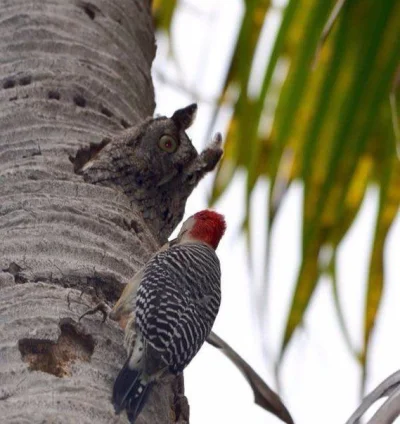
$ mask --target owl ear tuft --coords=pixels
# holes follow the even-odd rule
[[[196,116],[197,110],[197,104],[194,103],[184,108],[178,110],[173,114],[171,118],[178,127],[185,130],[191,126]]]

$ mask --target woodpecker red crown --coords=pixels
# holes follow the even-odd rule
[[[224,216],[214,211],[208,210],[203,210],[194,214],[195,224],[190,232],[191,236],[203,241],[207,243],[216,249],[226,229],[226,224]]]

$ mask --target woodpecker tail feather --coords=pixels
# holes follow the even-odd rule
[[[145,405],[152,388],[153,383],[145,384],[138,383],[137,387],[137,391],[131,395],[127,402],[126,409],[127,415],[130,423],[133,424]]]
[[[119,414],[122,410],[126,409],[128,418],[131,424],[134,423],[144,406],[151,390],[152,383],[144,383],[140,375],[142,374],[141,370],[133,369],[129,368],[128,361],[127,361],[118,375],[114,384],[112,400],[116,414]]]

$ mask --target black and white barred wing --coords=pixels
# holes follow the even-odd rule
[[[156,255],[145,267],[142,281],[138,290],[136,308],[136,323],[146,342],[154,349],[159,352],[161,357],[172,373],[180,373],[199,350],[210,332],[218,311],[221,297],[220,292],[220,270],[219,261],[213,249],[199,243],[175,245],[167,250]]]

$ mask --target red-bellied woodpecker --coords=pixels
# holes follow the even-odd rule
[[[127,286],[110,314],[110,318],[118,320],[125,329],[125,346],[129,356],[115,381],[112,399],[117,414],[126,409],[129,420],[132,424],[141,411],[153,385],[166,374],[180,374],[197,353],[209,334],[219,309],[221,296],[220,289],[221,274],[219,261],[215,251],[225,230],[226,226],[223,216],[213,211],[204,210],[197,213],[185,221],[178,236],[156,253]]]

